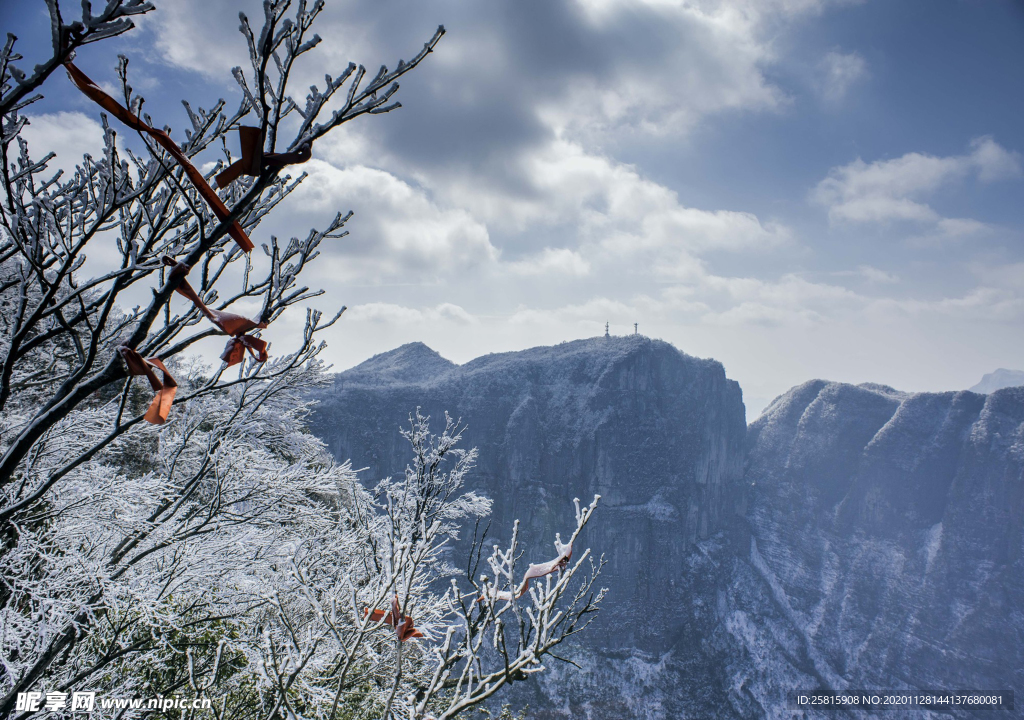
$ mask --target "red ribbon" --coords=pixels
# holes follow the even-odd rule
[[[155,424],[162,424],[166,421],[178,387],[174,378],[159,358],[155,357],[145,359],[135,350],[130,347],[122,346],[119,351],[128,369],[129,376],[146,376],[156,394],[144,417],[145,421]],[[163,375],[162,383],[157,377],[152,368],[160,370]]]
[[[72,82],[86,95],[129,127],[149,134],[176,160],[214,213],[222,221],[226,221],[230,214],[227,208],[199,171],[193,165],[167,133],[149,126],[107,94],[71,62],[67,61],[64,65]],[[228,232],[238,245],[247,253],[253,249],[253,244],[237,221],[233,221],[228,227]]]
[[[397,593],[393,600],[391,610],[387,612],[377,609],[372,610],[364,609],[364,617],[368,615],[371,622],[377,622],[383,619],[384,623],[393,626],[400,641],[404,642],[412,638],[422,638],[423,634],[414,628],[413,620],[410,616],[401,614]]]
[[[170,272],[170,278],[181,278],[176,291],[193,302],[200,312],[226,334],[233,336],[229,341],[221,358],[229,367],[242,361],[246,350],[260,362],[265,362],[268,358],[266,341],[247,334],[251,330],[267,328],[267,323],[261,320],[256,321],[237,314],[209,308],[185,277],[191,268],[187,264],[176,261],[165,255],[162,259],[164,264],[172,268]]]
[[[531,564],[525,574],[522,583],[516,591],[491,591],[491,597],[497,601],[510,601],[515,598],[521,597],[527,592],[531,579],[543,577],[557,570],[560,572],[566,568],[572,556],[572,547],[571,542],[567,545],[562,545],[556,541],[556,548],[560,554],[553,560],[539,564]],[[479,600],[484,601],[487,596],[481,595]]]
[[[221,358],[229,367],[242,361],[246,350],[259,362],[264,362],[268,359],[267,342],[259,338],[249,335],[240,335],[230,339]],[[264,322],[259,326],[266,327]]]
[[[280,168],[287,165],[304,163],[311,158],[311,146],[308,142],[294,152],[280,153],[263,153],[263,135],[260,128],[243,126],[239,128],[241,151],[241,158],[216,176],[217,187],[224,188],[243,174],[258,177],[264,168]]]

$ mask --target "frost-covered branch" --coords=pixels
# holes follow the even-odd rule
[[[263,249],[271,264],[260,280],[256,263],[227,245],[226,236],[236,220],[249,233],[303,180],[279,177],[281,165],[268,165],[253,178],[234,182],[222,195],[230,213],[223,218],[212,215],[171,157],[154,144],[147,144],[152,156],[148,161],[115,146],[116,129],[104,119],[105,145],[102,159],[87,157],[70,178],[46,171],[51,155],[37,161],[19,134],[25,121],[14,107],[4,115],[0,145],[0,182],[4,194],[0,219],[0,290],[13,303],[4,318],[3,359],[0,363],[0,412],[8,407],[14,387],[39,380],[38,359],[61,358],[48,374],[53,379],[43,402],[6,429],[0,462],[0,488],[16,482],[21,465],[38,439],[85,399],[126,375],[116,347],[123,345],[165,360],[191,346],[203,333],[182,337],[198,320],[196,314],[171,315],[168,302],[178,282],[165,276],[158,262],[164,254],[202,271],[199,293],[223,292],[223,280],[242,274],[243,288],[226,294],[218,309],[262,299],[263,317],[270,323],[289,308],[318,294],[296,280],[306,264],[316,258],[322,240],[341,238],[347,215],[340,215],[326,228],[282,245],[273,237]],[[243,17],[242,30],[250,49],[253,70],[248,80],[239,69],[235,72],[244,93],[235,113],[225,113],[223,100],[207,110],[184,103],[192,125],[179,149],[189,159],[222,141],[250,115],[257,115],[270,153],[277,142],[281,121],[297,106],[286,96],[294,60],[314,48],[320,39],[307,36],[323,4],[299,2],[294,9],[288,0],[265,2],[265,24],[258,38]],[[90,241],[116,242],[119,258],[109,271],[95,278],[79,278]],[[149,7],[143,2],[111,2],[102,16],[85,15],[95,33]],[[151,302],[124,314],[116,300],[140,282],[156,286]],[[335,127],[365,112],[353,107],[312,133],[300,129],[290,147],[307,146]],[[124,106],[138,116],[144,103],[129,85],[126,59],[119,64]],[[351,95],[356,104],[370,102],[376,91],[373,85]],[[420,60],[403,64],[387,77],[403,75]],[[307,116],[314,119],[324,103],[313,100],[316,111]],[[313,90],[311,97],[330,98]]]
[[[65,24],[62,17],[59,0],[45,0],[50,19],[51,31],[51,57],[36,65],[31,74],[27,74],[14,63],[24,58],[13,50],[17,37],[8,32],[6,43],[0,53],[0,114],[4,115],[21,109],[41,98],[42,95],[26,96],[38,89],[54,70],[74,54],[77,47],[119,35],[133,28],[134,24],[130,18],[152,10],[154,6],[145,0],[108,0],[104,9],[97,15],[93,15],[90,2],[82,3],[82,16],[80,20]]]
[[[235,485],[249,471],[226,456],[247,457],[243,444],[260,442],[261,432],[252,424],[262,408],[310,373],[323,346],[317,335],[339,318],[308,309],[297,347],[273,347],[269,362],[246,360],[236,368],[211,366],[178,381],[167,425],[157,428],[144,423],[147,390],[135,383],[123,357],[156,358],[178,374],[198,341],[231,329],[208,319],[255,311],[265,339],[273,339],[274,322],[321,294],[300,279],[326,243],[344,236],[348,212],[303,237],[264,239],[255,258],[243,253],[228,237],[235,222],[250,234],[305,178],[283,176],[280,162],[219,192],[228,213],[213,214],[182,165],[201,165],[206,152],[226,147],[236,128],[255,115],[272,150],[293,103],[287,97],[291,64],[317,44],[306,37],[323,4],[269,0],[250,81],[257,93],[242,92],[233,112],[221,100],[206,108],[184,103],[192,126],[169,146],[144,137],[146,156],[118,147],[117,134],[141,129],[125,112],[103,117],[104,147],[99,157],[86,156],[72,173],[49,170],[54,154],[28,145],[21,132],[31,119],[21,114],[33,93],[63,79],[51,71],[72,58],[76,48],[129,30],[132,17],[153,8],[141,0],[108,0],[100,13],[82,2],[82,20],[65,24],[57,0],[47,0],[53,32],[51,57],[30,73],[19,70],[12,36],[0,54],[0,392],[0,608],[7,622],[0,633],[0,716],[11,712],[16,694],[58,677],[87,681],[106,666],[193,632],[238,620],[238,604],[225,614],[199,599],[185,609],[160,605],[182,597],[181,583],[161,573],[170,568],[195,567],[191,553],[234,526],[250,533],[275,516],[263,490]],[[127,59],[117,65],[124,110],[157,129],[130,83]],[[118,588],[132,576],[153,589],[138,616],[120,598]],[[230,398],[234,404],[217,422],[215,439],[206,426],[188,424],[193,408],[217,406]],[[171,272],[165,258],[178,270],[185,265],[199,304],[171,300],[186,273]],[[191,653],[188,680],[202,685],[203,667],[228,667]],[[103,627],[118,640],[86,662],[78,652],[104,640]],[[107,500],[122,510],[96,505],[83,488],[108,488]],[[98,514],[101,532],[86,533],[85,509]],[[164,633],[153,630],[170,617],[190,619]],[[148,300],[134,307],[125,302],[149,289]],[[78,569],[62,581],[54,572],[67,565]],[[206,180],[232,161],[227,151]],[[252,607],[264,607],[270,600],[250,600]],[[180,673],[167,688],[182,687]],[[250,435],[231,435],[245,427]]]
[[[143,111],[144,101],[130,86],[127,59],[119,60],[120,109],[78,75],[78,86],[113,114],[102,116],[105,143],[99,157],[86,156],[72,173],[48,170],[53,154],[25,142],[23,109],[81,45],[121,33],[151,5],[141,0],[109,0],[98,15],[84,2],[81,22],[64,24],[57,0],[47,0],[54,28],[52,57],[29,75],[17,69],[13,37],[0,55],[0,515],[0,717],[15,716],[18,693],[91,689],[116,697],[152,697],[184,692],[217,699],[216,720],[299,718],[450,718],[543,669],[551,650],[586,626],[603,593],[594,585],[601,568],[577,543],[597,504],[579,505],[567,545],[556,535],[556,556],[522,570],[518,532],[486,559],[494,577],[479,577],[483,540],[475,537],[466,576],[457,571],[463,526],[487,516],[491,501],[463,487],[477,452],[459,448],[463,427],[449,417],[438,435],[417,410],[404,432],[413,456],[403,476],[364,487],[347,464],[336,464],[305,426],[310,390],[327,382],[318,334],[339,319],[308,308],[297,345],[264,349],[278,322],[321,293],[301,279],[328,241],[343,237],[350,212],[301,237],[257,239],[262,251],[248,254],[232,240],[235,225],[255,237],[264,219],[306,178],[282,175],[284,165],[308,159],[311,146],[346,121],[396,108],[397,80],[429,55],[445,31],[441,27],[413,59],[368,76],[353,64],[296,103],[289,94],[295,61],[321,42],[312,29],[324,2],[265,0],[261,30],[240,19],[251,67],[232,70],[240,91],[234,112],[222,100],[206,108],[183,103],[192,126],[174,141]],[[224,174],[226,186],[212,199],[209,180],[231,166],[235,129],[248,140],[242,171]],[[188,357],[199,342],[217,334],[229,341],[221,364]],[[118,132],[139,132],[147,153],[140,156],[118,145]],[[202,179],[195,170],[218,148],[224,155]],[[160,399],[160,413],[146,413],[153,391],[137,374],[149,378]]]
[[[506,603],[494,600],[494,584],[486,578],[463,578],[452,561],[453,545],[466,521],[488,515],[491,501],[463,488],[477,453],[458,448],[463,428],[446,414],[444,430],[431,434],[428,419],[416,411],[404,433],[414,456],[402,479],[384,479],[366,496],[355,490],[347,502],[354,531],[301,548],[292,556],[288,578],[293,606],[270,602],[265,626],[281,628],[270,646],[276,650],[263,665],[281,687],[305,686],[306,707],[324,705],[323,717],[382,717],[396,720],[452,717],[487,700],[504,687],[543,670],[544,656],[588,624],[604,593],[594,587],[603,561],[591,562],[589,549],[581,551],[575,563],[566,562],[532,585],[529,594]],[[576,502],[576,524],[569,537],[575,543],[597,507],[597,497],[586,507]],[[302,680],[302,663],[319,654],[325,683]],[[492,563],[519,554],[515,539],[508,549],[493,548]],[[339,558],[353,559],[346,573],[334,571]],[[447,592],[439,593],[439,580],[449,580]],[[288,625],[301,617],[301,633]],[[511,616],[522,616],[522,624],[506,622]]]

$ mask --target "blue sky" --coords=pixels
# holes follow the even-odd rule
[[[383,1],[329,2],[318,29],[325,40],[297,88],[355,61],[371,67],[413,55],[439,23],[449,31],[433,55],[401,84],[402,110],[358,120],[315,148],[308,181],[257,233],[301,234],[339,210],[355,210],[350,236],[330,248],[311,281],[325,286],[324,309],[351,308],[329,338],[328,358],[340,369],[405,342],[421,340],[458,363],[483,354],[601,334],[607,320],[618,335],[639,328],[694,355],[718,358],[743,386],[751,415],[775,395],[808,378],[878,382],[913,391],[966,388],[997,367],[1024,366],[1024,3],[996,0],[864,0],[767,0]],[[112,83],[117,52],[129,55],[132,82],[159,123],[185,127],[179,99],[238,102],[229,67],[245,62],[236,13],[259,17],[259,2],[163,1],[126,37],[83,48],[77,63],[98,81]],[[31,114],[30,143],[57,148],[62,163],[100,144],[98,110],[55,74]],[[28,63],[49,38],[43,3],[3,3],[3,29],[15,32]],[[286,348],[293,329],[285,323],[266,334]]]

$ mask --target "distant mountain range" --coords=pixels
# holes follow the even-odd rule
[[[571,520],[571,498],[604,497],[583,542],[608,560],[604,581],[612,590],[597,623],[569,656],[584,670],[558,665],[502,700],[531,705],[530,718],[642,719],[838,717],[833,709],[794,708],[796,692],[866,690],[909,692],[1024,689],[1024,387],[977,392],[907,394],[887,387],[811,381],[775,399],[748,429],[740,390],[716,361],[693,358],[660,341],[630,336],[587,340],[484,357],[456,366],[419,342],[382,354],[336,377],[334,387],[323,393],[313,427],[336,455],[368,469],[368,479],[401,473],[409,459],[398,429],[416,408],[439,419],[445,410],[469,423],[465,443],[481,450],[473,487],[495,499],[493,528],[501,535],[519,518],[530,563],[547,556],[554,536]],[[975,717],[973,709],[946,707],[937,715],[920,708],[891,710],[885,717]]]
[[[987,394],[1002,389],[1010,387],[1024,386],[1024,371],[1018,370],[1010,370],[1001,368],[993,372],[984,375],[981,381],[971,388],[970,391]]]

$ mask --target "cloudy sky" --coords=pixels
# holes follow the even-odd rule
[[[966,388],[997,367],[1024,369],[1024,4],[1007,0],[352,0],[330,0],[317,28],[324,41],[308,62],[297,90],[356,61],[372,69],[413,55],[441,23],[448,29],[436,52],[404,80],[398,96],[404,107],[388,115],[360,118],[314,148],[308,179],[260,234],[302,235],[340,210],[354,210],[349,236],[330,245],[310,280],[328,291],[317,303],[322,309],[351,308],[329,337],[329,358],[340,370],[405,342],[421,340],[454,361],[601,334],[634,332],[666,340],[689,354],[717,358],[742,385],[752,418],[770,398],[810,378],[883,383],[911,391]],[[127,36],[81,50],[77,63],[97,81],[113,85],[117,52],[130,56],[130,78],[154,117],[180,131],[188,123],[178,101],[240,100],[229,68],[246,62],[237,13],[260,17],[260,3],[229,0],[165,0]],[[48,98],[31,108],[33,147],[52,146],[65,162],[101,144],[98,110],[56,73],[44,89]],[[3,0],[3,29],[15,31],[28,65],[49,42],[44,4]],[[283,322],[264,335],[285,347],[294,328]]]

